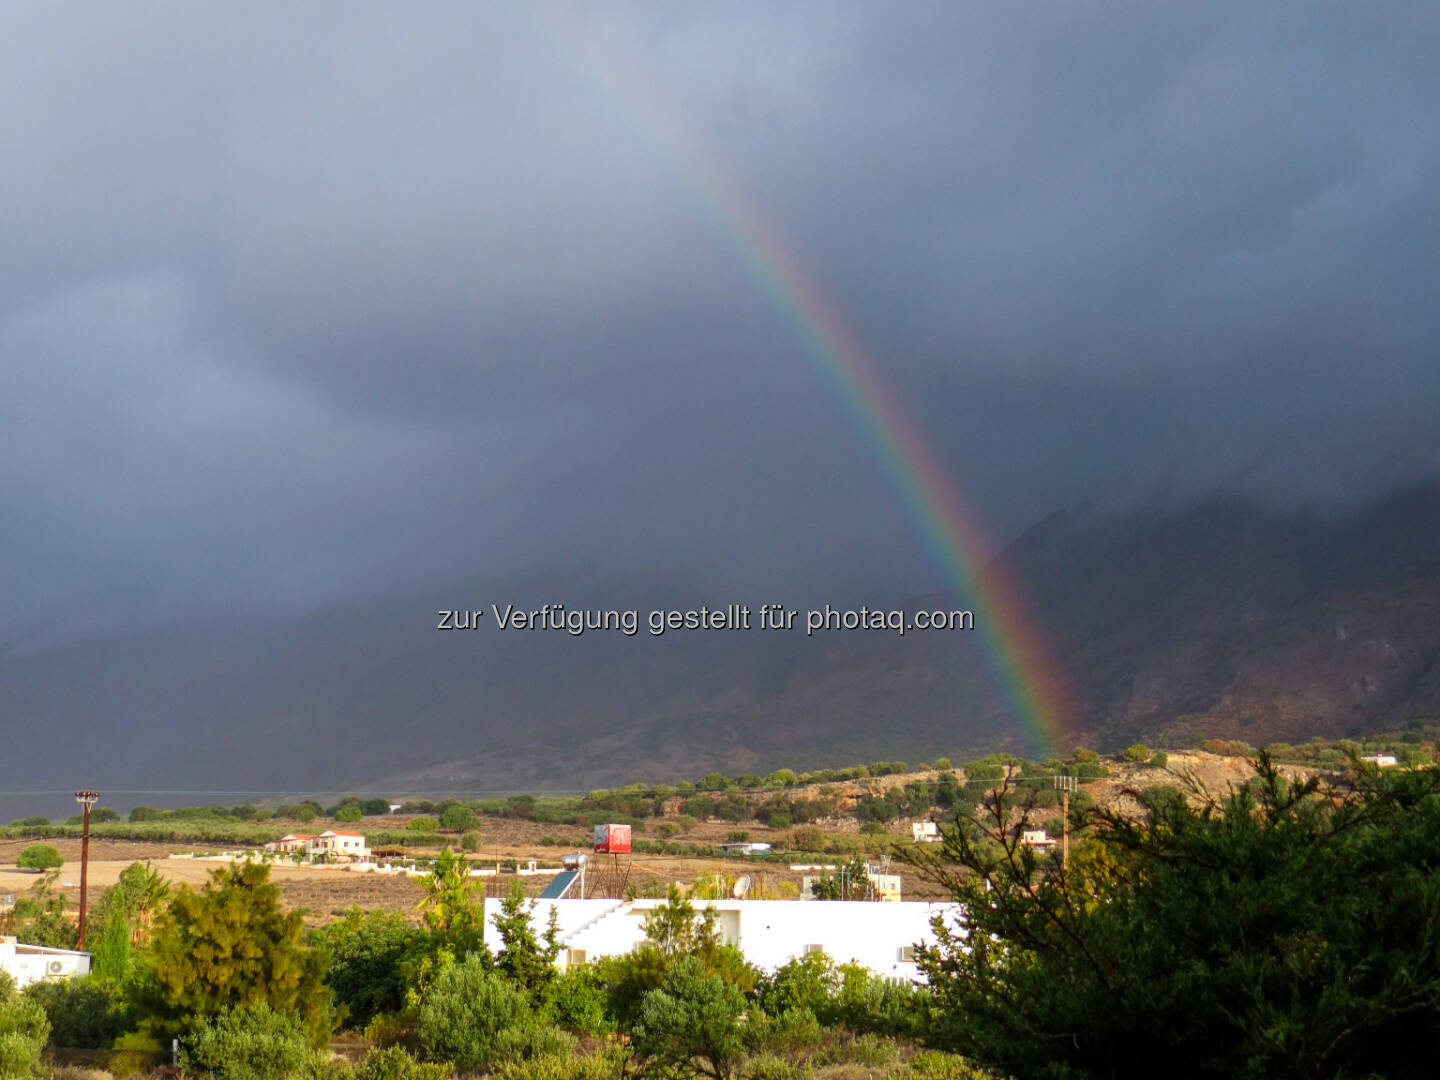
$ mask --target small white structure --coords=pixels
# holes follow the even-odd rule
[[[91,958],[90,953],[19,943],[14,936],[0,936],[0,970],[11,976],[19,989],[40,981],[75,978],[86,975],[90,972]]]
[[[811,952],[824,952],[837,964],[858,963],[886,980],[909,982],[920,977],[914,961],[914,945],[936,941],[930,921],[939,914],[952,924],[961,909],[956,903],[908,902],[885,903],[725,899],[694,902],[697,912],[711,906],[718,912],[717,927],[724,942],[739,948],[748,961],[768,972]],[[643,919],[664,900],[540,899],[529,914],[537,935],[545,930],[552,910],[556,912],[561,950],[558,962],[562,967],[592,962],[600,958],[630,953],[645,940]],[[503,901],[493,898],[485,900],[487,919],[493,920]]]
[[[745,842],[732,842],[719,845],[727,855],[736,854],[740,855],[766,853],[772,851],[772,845],[767,842],[757,842],[747,841]]]
[[[1039,830],[1027,830],[1022,832],[1021,839],[1022,845],[1042,850],[1053,848],[1057,842],[1054,838],[1049,837],[1044,829]]]
[[[1394,767],[1398,765],[1398,759],[1393,754],[1376,754],[1374,755],[1363,755],[1360,759],[1364,762],[1370,763],[1382,768],[1389,767]]]
[[[912,822],[912,836],[914,841],[918,843],[926,843],[937,842],[941,839],[937,822],[927,820]]]

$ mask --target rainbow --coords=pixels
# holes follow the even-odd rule
[[[885,466],[918,525],[925,548],[958,594],[968,596],[997,682],[1016,713],[1022,735],[1033,751],[1046,756],[1061,748],[1070,729],[1072,712],[1061,674],[1011,572],[993,558],[996,551],[973,506],[938,459],[878,364],[802,263],[691,124],[646,83],[616,44],[580,25],[557,4],[526,4],[543,32],[577,60],[577,68],[590,71],[622,110],[635,118],[637,129],[700,195],[702,204],[731,239],[752,273],[803,339],[811,364],[832,389]]]

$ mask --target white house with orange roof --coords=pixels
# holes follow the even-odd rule
[[[332,830],[327,830],[320,834],[288,834],[277,841],[268,842],[264,847],[268,851],[287,853],[297,853],[339,860],[365,860],[369,855],[365,835],[361,833]]]
[[[304,852],[308,843],[316,838],[314,834],[292,834],[287,835],[276,841],[269,842],[264,845],[266,850],[287,853]]]

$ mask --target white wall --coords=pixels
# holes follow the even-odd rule
[[[693,901],[698,909],[709,904],[720,911],[719,927],[726,942],[737,946],[752,964],[769,971],[804,953],[807,945],[819,945],[837,963],[859,963],[882,977],[913,981],[919,974],[913,962],[901,959],[902,947],[935,942],[930,922],[935,914],[943,915],[952,926],[959,907],[953,903],[901,902],[814,902],[751,900]],[[664,901],[538,900],[531,917],[538,934],[548,925],[550,909],[556,910],[563,949],[585,949],[587,960],[630,952],[644,939],[642,920],[648,911]],[[487,916],[493,919],[501,900],[486,900]],[[491,925],[487,939],[498,949],[499,937]]]
[[[49,978],[74,978],[89,974],[91,959],[88,953],[16,943],[15,938],[0,938],[0,968],[12,977],[19,988]]]

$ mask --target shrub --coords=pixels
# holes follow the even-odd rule
[[[40,844],[32,844],[23,849],[17,858],[16,863],[17,868],[43,871],[58,868],[63,865],[64,860],[59,851],[53,846]]]
[[[276,1011],[263,1002],[228,1007],[212,1019],[199,1019],[182,1040],[180,1060],[183,1067],[203,1075],[221,1077],[227,1080],[281,1080],[299,1075],[306,1067],[310,1056],[306,1029],[300,1017],[291,1013]]]
[[[675,965],[657,989],[645,995],[640,1004],[638,1020],[632,1032],[632,1044],[650,1067],[662,1072],[701,1072],[716,1079],[730,1076],[744,1049],[744,1031],[741,1018],[745,1010],[745,997],[738,987],[708,973],[699,957],[686,956]]]
[[[915,1080],[986,1080],[990,1075],[970,1063],[962,1057],[937,1051],[922,1051],[910,1059],[905,1076]]]
[[[407,831],[423,833],[435,833],[439,827],[439,823],[436,818],[426,815],[418,815],[410,820],[406,826]]]
[[[758,990],[759,1002],[767,1013],[777,1015],[793,1010],[805,1010],[827,1021],[833,1019],[835,1012],[835,995],[841,983],[833,962],[825,953],[817,952],[790,960],[762,982]]]
[[[452,1080],[453,1071],[444,1065],[419,1062],[404,1049],[398,1046],[370,1049],[356,1068],[356,1080]]]
[[[338,823],[355,823],[362,820],[363,814],[361,807],[353,804],[339,808],[334,815],[334,820]]]
[[[58,1047],[96,1049],[109,1047],[117,1037],[131,1029],[133,1021],[123,996],[118,987],[91,977],[71,980],[40,981],[26,988],[23,996],[42,1008],[50,1026],[50,1044]]]
[[[607,1015],[608,988],[592,967],[587,966],[568,970],[552,979],[544,988],[541,1001],[541,1015],[558,1025],[583,1035],[602,1036],[615,1032],[615,1024]]]
[[[49,1035],[49,1024],[44,1010],[36,1001],[26,999],[16,992],[14,981],[7,973],[0,971],[0,1080],[26,1080],[39,1074],[41,1053]]]
[[[1144,743],[1136,743],[1125,750],[1123,754],[1123,760],[1134,763],[1138,763],[1147,761],[1151,755],[1151,751]]]
[[[1154,767],[1163,769],[1167,767],[1168,763],[1168,757],[1164,750],[1157,750],[1151,758],[1149,764]]]
[[[418,1013],[416,1034],[426,1056],[433,1061],[449,1062],[460,1072],[472,1072],[491,1068],[516,1048],[507,1041],[502,1044],[501,1033],[511,1028],[524,1027],[533,1023],[533,1016],[524,993],[492,970],[484,957],[473,955],[445,969],[421,1003]]]
[[[401,914],[378,911],[362,912],[354,907],[342,919],[326,925],[315,933],[311,944],[326,955],[328,962],[326,980],[337,1002],[347,1008],[349,1025],[363,1029],[378,1013],[399,1011],[405,1004],[401,965],[406,956],[420,949],[425,932],[410,924]]]
[[[461,838],[460,845],[462,849],[467,852],[478,852],[481,845],[480,832],[472,830],[464,833]]]

